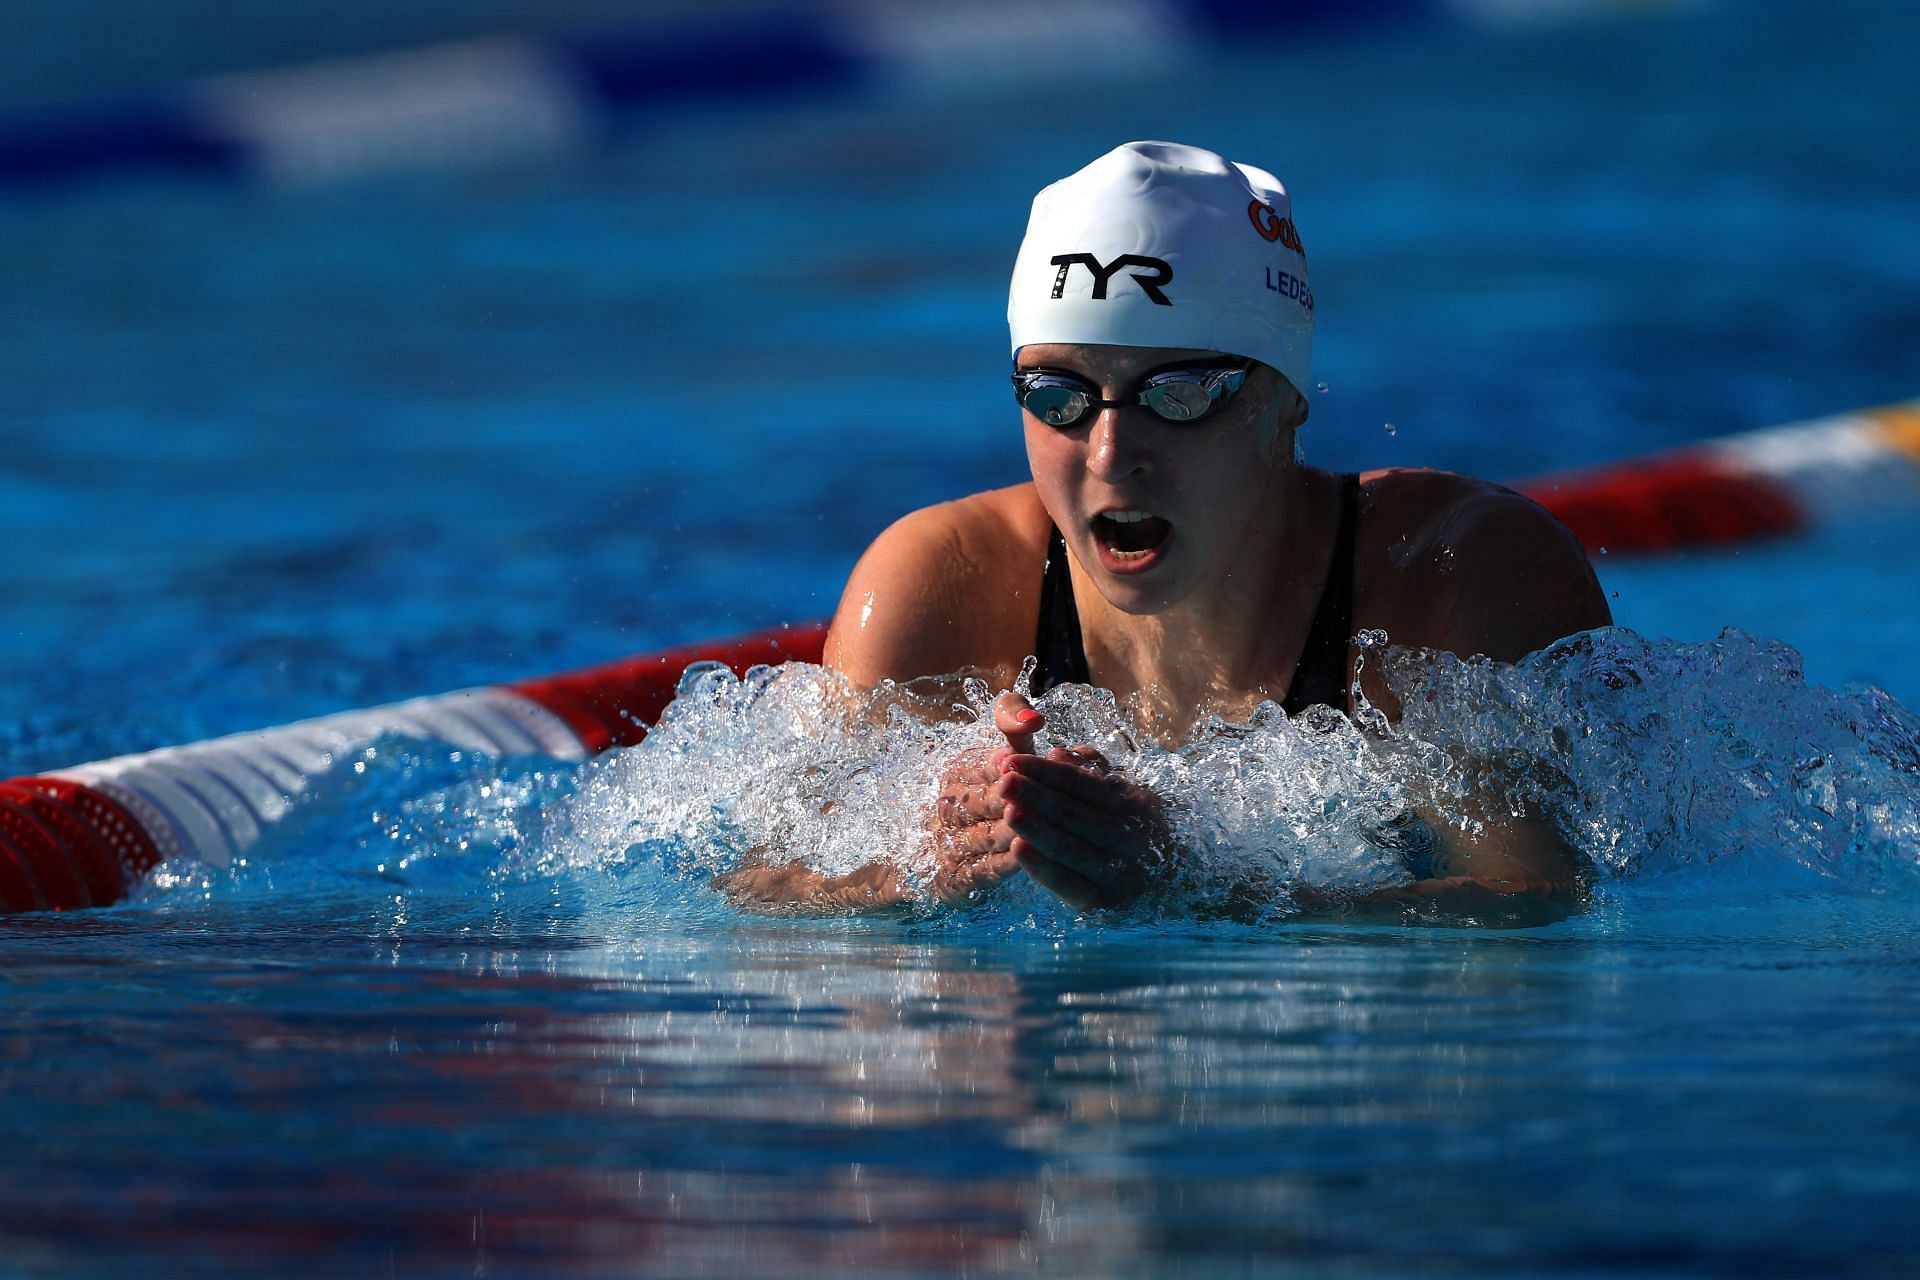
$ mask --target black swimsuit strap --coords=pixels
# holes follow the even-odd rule
[[[1292,716],[1318,703],[1346,711],[1351,671],[1350,643],[1353,599],[1354,552],[1360,484],[1358,474],[1342,476],[1341,507],[1335,545],[1323,592],[1283,707]],[[1051,532],[1042,583],[1034,649],[1037,665],[1031,685],[1035,697],[1062,683],[1091,683],[1063,537],[1056,527]]]
[[[1032,693],[1036,697],[1057,685],[1067,683],[1091,683],[1091,678],[1072,589],[1064,540],[1057,528],[1052,528],[1041,589],[1037,633],[1033,652],[1038,664],[1031,682]]]
[[[1352,671],[1350,650],[1354,585],[1354,559],[1360,480],[1357,473],[1342,476],[1338,532],[1323,593],[1282,708],[1292,717],[1312,705],[1327,705],[1343,711],[1348,710],[1348,695]]]

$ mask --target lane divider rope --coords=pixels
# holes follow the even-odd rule
[[[223,867],[256,843],[323,776],[383,736],[396,735],[441,742],[495,756],[535,755],[571,761],[639,741],[672,699],[685,669],[698,662],[720,662],[742,676],[754,665],[820,661],[825,624],[780,627],[728,640],[684,646],[564,674],[428,696],[180,746],[169,747],[0,782],[0,913],[105,906],[121,899],[160,862],[189,857]]]
[[[674,696],[684,670],[698,662],[721,662],[742,676],[754,665],[820,661],[826,628],[819,623],[782,627],[733,639],[673,648],[575,672],[440,694],[0,782],[0,913],[104,906],[119,900],[158,863],[187,857],[222,866],[246,851],[324,775],[385,734],[439,741],[496,756],[536,755],[571,761],[640,741]],[[1920,509],[1920,401],[1757,431],[1627,463],[1534,480],[1517,486],[1567,523],[1590,550],[1669,551],[1787,533],[1888,508]]]
[[[1870,512],[1920,506],[1920,400],[1759,430],[1613,465],[1540,478],[1515,486],[1564,521],[1591,551],[1654,552],[1733,543],[1845,521]]]

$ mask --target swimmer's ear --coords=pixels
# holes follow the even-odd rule
[[[1302,390],[1294,386],[1292,382],[1283,376],[1279,376],[1278,380],[1287,398],[1288,402],[1282,414],[1282,427],[1289,429],[1296,429],[1305,423],[1309,414],[1310,404]]]
[[[1304,461],[1300,433],[1306,417],[1305,401],[1292,392],[1290,398],[1282,401],[1276,409],[1269,435],[1265,435],[1264,459],[1271,462],[1283,452],[1296,463]],[[1288,395],[1288,384],[1282,381],[1283,395]]]

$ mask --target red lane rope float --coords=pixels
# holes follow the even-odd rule
[[[495,687],[464,690],[0,782],[0,912],[70,909],[116,902],[160,861],[186,856],[222,866],[246,850],[318,777],[383,734],[403,734],[500,755],[537,754],[571,760],[640,741],[673,698],[684,670],[698,662],[720,662],[742,675],[754,664],[820,660],[827,628],[814,623],[671,649],[580,671]],[[1920,510],[1920,401],[1760,431],[1634,462],[1528,482],[1518,487],[1566,522],[1591,550],[1648,551],[1727,543],[1778,534],[1892,505]]]
[[[1808,524],[1808,515],[1788,488],[1770,478],[1743,474],[1711,457],[1678,455],[1633,467],[1606,468],[1528,484],[1521,490],[1557,516],[1591,551],[1646,552],[1739,542],[1796,531]]]
[[[1636,461],[1525,482],[1517,487],[1564,521],[1590,550],[1645,552],[1734,543],[1840,521],[1872,510],[1920,506],[1920,401],[1751,432]]]
[[[13,844],[4,834],[0,834],[0,910],[9,913],[48,909],[49,904],[33,870],[33,863],[26,853]]]
[[[41,899],[50,907],[93,905],[94,899],[68,844],[24,804],[10,796],[0,796],[0,835],[8,841],[12,853],[30,869]]]
[[[155,865],[151,844],[123,810],[75,785],[52,779],[23,779],[0,784],[0,824],[13,838],[14,846],[34,859],[35,878],[50,906],[110,904],[124,895],[129,884]]]
[[[754,665],[797,661],[819,663],[827,631],[824,624],[774,630],[718,644],[690,645],[564,675],[518,682],[504,687],[543,706],[566,722],[590,754],[639,742],[672,700],[684,671],[696,662],[719,661],[741,674]]]
[[[155,842],[126,809],[105,796],[76,783],[53,777],[30,777],[0,784],[0,795],[22,799],[64,833],[96,904],[104,905],[118,899],[161,860]]]

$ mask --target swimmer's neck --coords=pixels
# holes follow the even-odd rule
[[[1282,700],[1290,687],[1327,580],[1339,519],[1339,478],[1315,468],[1296,466],[1282,471],[1266,510],[1275,516],[1248,529],[1237,554],[1173,605],[1151,614],[1129,614],[1109,604],[1077,565],[1072,570],[1089,665],[1095,682],[1181,737],[1204,714],[1249,711],[1260,699]]]

